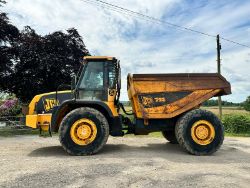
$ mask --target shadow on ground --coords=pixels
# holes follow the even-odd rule
[[[69,156],[60,145],[56,146],[53,146],[43,147],[33,150],[29,155],[29,156],[34,157],[42,157],[59,156]]]
[[[128,159],[139,158],[146,159],[159,158],[173,162],[190,163],[238,163],[242,162],[246,163],[250,163],[250,153],[245,152],[233,146],[229,145],[223,145],[221,149],[212,155],[208,156],[195,156],[189,154],[185,151],[178,145],[173,145],[169,143],[163,144],[150,144],[143,146],[134,146],[122,144],[109,144],[105,145],[103,149],[99,153],[92,156],[78,156],[78,158],[98,159],[119,158],[124,158]],[[44,147],[33,150],[29,155],[31,157],[72,157],[64,151],[64,149],[60,146],[50,146],[48,147]]]

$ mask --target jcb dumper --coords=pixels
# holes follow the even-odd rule
[[[59,132],[59,139],[63,147],[69,154],[76,155],[88,155],[96,153],[104,146],[107,141],[109,135],[114,136],[121,136],[128,134],[144,135],[153,132],[162,132],[163,136],[172,144],[178,144],[190,153],[196,155],[206,155],[217,151],[223,142],[224,136],[224,129],[222,124],[216,115],[208,111],[199,109],[201,104],[212,97],[231,94],[231,88],[230,84],[223,76],[214,73],[196,74],[129,74],[127,78],[127,89],[132,108],[132,112],[127,112],[123,105],[119,101],[121,82],[120,67],[119,62],[115,57],[97,56],[86,56],[80,71],[80,75],[73,79],[71,91],[65,91],[39,95],[34,97],[29,106],[29,113],[26,117],[26,125],[33,128],[38,128],[42,131],[55,132]],[[119,113],[122,109],[123,113]]]

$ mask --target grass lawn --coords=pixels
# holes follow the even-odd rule
[[[222,107],[222,113],[223,115],[238,114],[249,115],[250,118],[250,112],[247,111],[242,108],[238,107]],[[209,110],[210,111],[217,115],[219,114],[219,110],[218,107],[201,107],[201,109]]]

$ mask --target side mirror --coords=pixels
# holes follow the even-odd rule
[[[72,78],[71,83],[71,90],[74,90],[76,86],[76,77],[75,74]]]

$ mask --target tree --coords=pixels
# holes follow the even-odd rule
[[[55,91],[60,84],[69,84],[71,80],[71,76],[79,70],[81,61],[84,56],[89,54],[80,35],[78,33],[76,29],[68,29],[66,33],[59,31],[43,36],[39,35],[31,28],[27,26],[21,33],[18,42],[14,44],[14,48],[17,53],[17,57],[15,60],[14,72],[8,76],[8,83],[5,88],[9,92],[14,93],[23,102],[28,102],[37,94],[48,92]]]
[[[6,1],[4,0],[0,0],[0,6],[1,8],[2,4],[6,4]]]
[[[209,107],[210,106],[218,106],[218,100],[211,99],[206,101],[201,105]],[[235,103],[226,101],[222,101],[222,105],[225,106],[240,106],[240,103]]]
[[[15,26],[10,23],[6,13],[4,13],[0,12],[0,59],[0,88],[3,88],[6,82],[6,77],[8,77],[13,71],[12,69],[13,63],[12,59],[13,60],[16,54],[16,52],[13,47],[13,43],[18,40],[19,35],[19,31]],[[0,0],[0,7],[2,2],[3,3],[5,2]]]
[[[249,95],[244,103],[244,109],[248,111],[250,111],[250,97]]]
[[[0,87],[0,91],[15,94],[22,102],[27,103],[37,94],[47,92],[55,91],[60,84],[67,83],[69,84],[73,73],[76,73],[79,69],[83,56],[89,55],[89,51],[87,50],[83,41],[77,30],[73,28],[69,29],[65,32],[57,31],[53,33],[43,36],[36,33],[35,30],[27,26],[20,32],[15,26],[10,23],[6,13],[0,13]],[[0,0],[0,7],[7,2]]]

